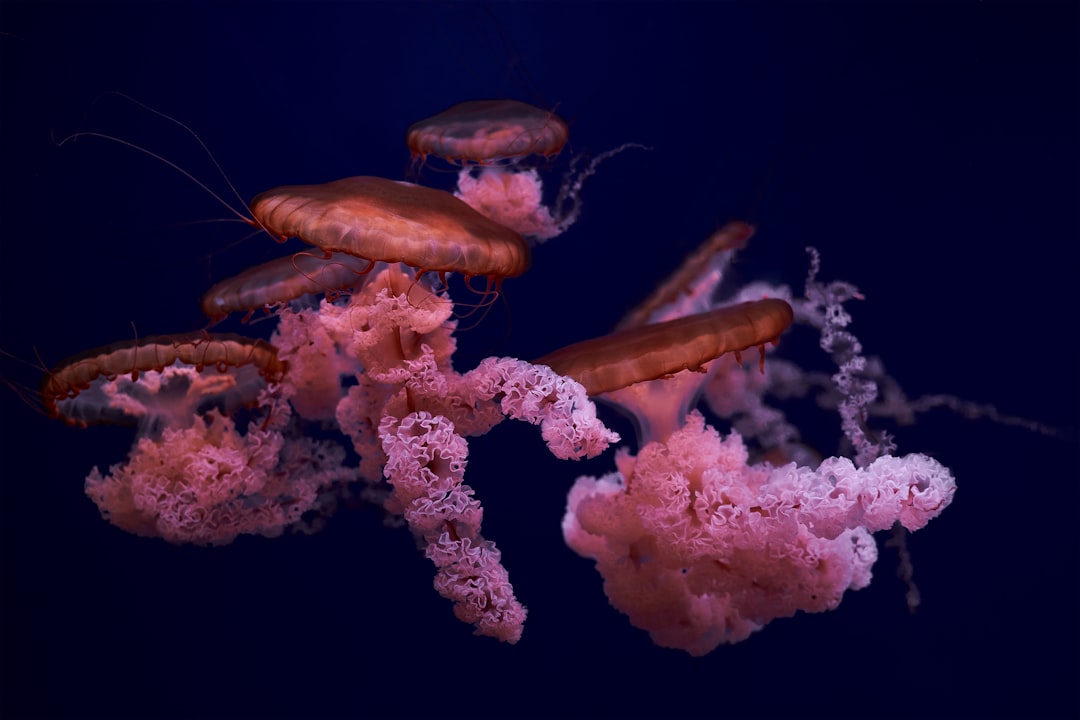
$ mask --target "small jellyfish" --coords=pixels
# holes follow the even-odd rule
[[[502,99],[463,102],[435,115],[416,122],[407,130],[406,139],[413,156],[422,160],[429,155],[436,155],[448,161],[466,165],[470,164],[491,165],[514,162],[528,155],[554,156],[560,152],[568,140],[569,132],[567,124],[556,114],[519,101]]]
[[[580,210],[578,198],[584,180],[594,173],[599,163],[626,148],[642,146],[627,144],[598,155],[580,172],[575,170],[581,158],[574,158],[552,208],[544,204],[543,182],[535,167],[526,167],[525,160],[532,156],[550,158],[559,154],[568,141],[569,131],[567,124],[553,112],[513,100],[480,100],[461,103],[412,125],[405,136],[415,161],[422,162],[432,155],[462,167],[458,175],[456,195],[482,214],[514,230],[535,243],[561,235],[577,220]]]

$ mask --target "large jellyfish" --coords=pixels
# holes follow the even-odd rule
[[[298,237],[327,251],[364,258],[364,281],[342,298],[324,300],[319,307],[280,307],[273,343],[290,366],[279,391],[306,420],[335,421],[360,456],[359,474],[371,484],[387,479],[392,489],[382,495],[385,509],[404,519],[437,568],[436,590],[454,602],[455,614],[484,634],[514,643],[520,637],[526,612],[514,593],[497,547],[481,534],[482,511],[469,486],[463,483],[467,452],[465,436],[483,434],[507,416],[538,424],[552,452],[562,459],[596,455],[617,437],[598,421],[581,385],[540,367],[509,358],[490,358],[465,375],[453,371],[453,306],[447,293],[438,291],[426,271],[486,276],[495,285],[526,270],[530,252],[518,234],[484,217],[448,193],[377,178],[350,178],[325,185],[280,187],[257,196],[250,206],[258,222],[275,234]],[[277,274],[254,269],[222,285],[252,290],[248,294],[263,302],[286,300]],[[288,274],[288,265],[276,260],[273,268]],[[308,279],[287,284],[311,289]],[[339,378],[351,375],[347,390]]]
[[[417,185],[374,177],[353,177],[319,185],[279,187],[260,194],[251,201],[251,211],[261,226],[284,237],[298,237],[329,252],[344,252],[372,261],[399,262],[425,271],[458,272],[470,277],[484,276],[497,283],[503,278],[514,277],[526,271],[530,263],[529,248],[516,232],[488,219],[448,193]]]
[[[724,438],[693,408],[704,386],[720,371],[725,351],[735,356],[722,373],[741,372],[740,348],[760,346],[760,373],[765,373],[765,342],[775,342],[796,314],[782,298],[725,305],[708,312],[646,325],[637,320],[615,334],[574,345],[539,359],[582,381],[591,392],[635,416],[640,445],[636,456],[624,447],[615,457],[617,471],[604,477],[579,477],[570,493],[563,528],[567,544],[580,554],[594,560],[610,602],[661,645],[702,656],[723,643],[740,642],[775,618],[836,608],[846,590],[868,586],[877,552],[871,533],[899,525],[917,531],[949,505],[956,487],[948,468],[920,453],[894,458],[883,444],[871,458],[866,438],[855,438],[854,421],[844,427],[860,452],[858,467],[845,457],[828,458],[815,467],[787,461],[751,463],[744,439],[736,430]],[[723,256],[715,263],[703,263],[701,250],[690,258],[667,285],[631,315],[639,319],[676,314],[702,295],[670,291],[678,283],[689,289],[716,285],[718,268],[729,260],[727,244],[709,244]],[[850,378],[838,387],[854,402],[869,389]],[[837,320],[823,328],[823,345],[837,345]],[[749,384],[727,388],[752,393],[761,387]],[[854,375],[855,363],[844,370]]]

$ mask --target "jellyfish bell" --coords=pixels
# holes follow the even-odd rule
[[[581,383],[589,394],[617,406],[632,416],[637,424],[640,444],[664,439],[677,430],[695,403],[714,361],[730,352],[741,365],[741,352],[757,347],[763,368],[766,343],[776,344],[793,319],[792,307],[784,300],[770,298],[717,308],[707,312],[625,330],[565,347],[535,361]]]
[[[713,295],[724,277],[737,251],[744,248],[755,232],[755,228],[743,222],[735,221],[726,224],[714,232],[692,252],[684,260],[645,300],[629,311],[615,327],[616,331],[642,326],[651,323],[661,322],[706,311],[713,307]]]
[[[555,113],[516,100],[497,99],[462,102],[410,126],[406,134],[406,140],[414,158],[423,160],[432,154],[449,162],[465,165],[471,164],[490,165],[515,162],[529,155],[551,157],[559,154],[568,141],[569,129],[566,123]]]
[[[683,370],[698,370],[706,363],[729,352],[738,356],[742,351],[777,341],[780,334],[792,323],[793,311],[785,300],[768,298],[717,308],[711,311],[660,323],[642,326],[574,344],[551,353],[536,361],[580,382],[591,395],[605,393],[643,381],[661,378]]]
[[[283,186],[264,192],[252,200],[250,210],[260,224],[280,236],[297,237],[328,252],[347,253],[369,261],[400,262],[424,272],[458,272],[469,278],[478,276],[485,277],[497,288],[505,278],[516,277],[527,270],[531,261],[530,249],[518,233],[485,217],[449,193],[405,182],[360,176],[317,185]]]
[[[326,255],[302,252],[272,260],[250,268],[234,276],[217,283],[204,293],[200,302],[202,312],[214,322],[220,321],[233,312],[246,312],[245,320],[258,308],[270,309],[309,294],[324,293],[328,294],[363,284],[371,267],[369,262],[344,252],[332,252]]]
[[[60,363],[43,378],[40,394],[46,414],[75,426],[102,424],[138,425],[141,436],[158,437],[165,428],[188,428],[197,416],[215,408],[229,414],[240,408],[254,405],[268,385],[280,382],[286,371],[286,364],[278,359],[276,349],[266,342],[231,334],[192,333],[169,336],[157,336],[122,342],[86,351]]]

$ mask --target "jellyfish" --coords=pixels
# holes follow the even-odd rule
[[[454,350],[452,306],[447,295],[419,282],[410,267],[395,263],[381,268],[344,305],[323,301],[318,310],[283,311],[275,343],[285,347],[310,347],[310,336],[326,337],[340,352],[358,361],[354,382],[336,404],[335,418],[361,458],[359,472],[370,483],[385,477],[392,490],[382,499],[385,510],[404,520],[436,568],[435,590],[453,602],[456,617],[475,626],[478,633],[513,643],[520,639],[527,611],[516,597],[496,544],[482,536],[482,509],[471,487],[464,483],[468,436],[483,434],[507,417],[537,424],[552,453],[563,459],[596,456],[618,438],[599,421],[582,385],[542,367],[511,358],[489,358],[467,373],[458,373],[451,367]],[[294,374],[292,365],[283,392],[294,401],[307,392],[306,369]]]
[[[759,349],[763,373],[766,343],[775,343],[794,318],[791,306],[784,300],[770,298],[722,307],[706,312],[617,332],[610,335],[569,346],[536,360],[537,364],[550,366],[561,375],[572,377],[583,385],[589,393],[621,407],[636,419],[641,442],[667,438],[678,426],[696,401],[714,360],[731,352],[741,365],[741,352],[754,347]]]
[[[273,341],[291,364],[280,393],[308,419],[334,418],[360,457],[359,475],[373,485],[385,478],[391,489],[381,495],[385,510],[403,519],[436,567],[436,590],[454,603],[454,614],[481,633],[512,643],[520,639],[527,611],[515,595],[498,548],[481,533],[481,505],[464,479],[468,435],[483,434],[507,416],[537,424],[552,453],[561,458],[594,457],[618,437],[601,424],[581,385],[544,368],[508,358],[490,358],[466,374],[452,368],[455,323],[450,295],[423,280],[426,271],[487,276],[490,286],[526,271],[530,251],[517,233],[487,219],[445,192],[374,178],[351,178],[323,185],[282,187],[262,194],[252,202],[252,212],[271,232],[300,238],[329,252],[347,253],[366,259],[366,281],[342,302],[322,301],[318,308],[282,308]],[[353,378],[346,390],[337,379],[344,365],[333,358],[351,359]]]
[[[200,304],[205,315],[215,323],[233,312],[246,312],[245,321],[259,308],[271,309],[307,294],[330,293],[362,283],[370,264],[363,259],[347,253],[333,252],[326,257],[309,253],[298,253],[263,263],[217,283],[203,294]]]
[[[569,129],[565,121],[553,113],[519,101],[501,99],[463,102],[433,116],[414,123],[406,133],[407,143],[414,156],[422,159],[431,154],[464,165],[469,163],[487,165],[513,162],[517,159],[533,154],[548,157],[557,155],[568,141]]]
[[[355,373],[359,358],[349,339],[335,344],[316,315],[322,314],[327,322],[344,312],[355,328],[366,322],[358,317],[370,310],[373,294],[383,287],[404,293],[414,307],[440,305],[449,313],[451,306],[448,298],[438,297],[419,281],[424,272],[435,272],[445,281],[447,272],[488,278],[485,293],[498,290],[504,279],[522,274],[530,264],[530,250],[518,234],[486,218],[446,192],[374,177],[353,177],[319,185],[279,187],[260,194],[250,203],[253,216],[267,229],[282,236],[296,236],[328,253],[324,259],[297,254],[292,268],[287,260],[275,261],[218,284],[204,296],[203,306],[210,313],[289,299],[293,295],[341,283],[357,285],[359,277],[379,276],[383,280],[353,294],[347,310],[326,302],[321,311],[284,311],[274,341],[295,368],[284,389],[296,410],[306,419],[333,420],[341,397],[340,377]],[[381,453],[370,436],[353,441],[365,446],[363,469],[368,477],[374,477]],[[378,353],[367,353],[362,360],[367,376],[375,376],[384,364]],[[441,343],[453,345],[448,328]],[[444,312],[431,329],[449,320]],[[393,351],[387,357],[401,359]]]
[[[720,304],[715,297],[733,257],[754,232],[743,222],[722,227],[610,335],[553,352],[537,361],[491,356],[465,372],[454,367],[456,318],[445,278],[451,273],[487,279],[486,294],[529,269],[531,250],[522,234],[536,240],[564,232],[579,215],[578,193],[599,162],[632,144],[599,155],[579,173],[576,158],[552,208],[544,207],[539,174],[523,166],[523,157],[556,155],[567,141],[566,125],[553,114],[509,100],[462,104],[409,130],[410,147],[419,158],[440,152],[463,166],[458,195],[376,177],[352,177],[323,184],[281,186],[258,195],[249,206],[257,224],[283,239],[294,236],[319,249],[257,266],[214,286],[203,296],[203,310],[214,320],[232,312],[270,308],[277,323],[270,342],[207,333],[149,338],[90,351],[58,366],[42,383],[46,412],[71,424],[124,423],[138,425],[138,435],[127,462],[89,473],[85,490],[110,522],[128,531],[177,543],[224,544],[243,533],[273,536],[303,525],[346,485],[362,479],[388,513],[403,520],[435,569],[434,587],[477,632],[512,644],[520,640],[528,611],[517,597],[499,547],[483,533],[483,507],[465,478],[469,438],[486,433],[507,417],[534,424],[550,452],[559,459],[594,458],[622,439],[599,419],[592,398],[614,403],[636,419],[637,453],[617,451],[614,474],[578,478],[569,493],[562,533],[570,548],[595,561],[612,603],[660,644],[703,655],[722,643],[741,641],[779,616],[835,608],[846,590],[866,586],[877,551],[871,533],[897,523],[914,531],[942,512],[956,492],[950,471],[924,455],[895,456],[887,435],[870,436],[862,425],[872,394],[858,342],[847,331],[843,302],[858,295],[852,285],[816,283],[816,255],[804,299],[785,289],[754,283]],[[795,365],[764,356],[794,322],[813,326],[838,364],[838,407],[855,455],[811,463],[751,461],[748,443],[798,435],[780,414],[771,434],[758,429],[721,435],[694,406],[702,389],[719,416],[765,415],[762,394],[786,376],[804,380]],[[361,459],[348,466],[342,446],[304,436],[315,426],[339,430]],[[759,351],[757,370],[743,371],[742,352]],[[317,305],[298,297],[323,292]]]
[[[325,332],[321,332],[299,308],[287,312],[290,302],[317,292],[333,298],[340,290],[361,288],[370,276],[371,262],[348,253],[332,252],[324,256],[302,252],[263,263],[217,283],[203,294],[201,301],[203,312],[216,324],[231,312],[246,311],[244,322],[259,308],[278,314],[280,326],[308,322],[310,332],[302,333],[279,329],[272,340],[281,359],[289,364],[299,381],[282,386],[292,406],[303,419],[318,421],[332,421],[341,390],[341,378],[356,372],[356,361],[341,353]],[[304,341],[296,346],[283,339],[296,336],[304,334]]]
[[[726,224],[711,234],[700,246],[687,256],[680,266],[643,301],[626,313],[616,326],[616,331],[677,318],[706,311],[714,307],[714,295],[737,251],[743,248],[752,237],[756,229],[746,223],[737,221]]]
[[[104,423],[139,424],[143,435],[156,435],[164,427],[182,427],[189,424],[204,404],[213,403],[229,411],[253,402],[266,385],[280,382],[287,368],[279,359],[275,348],[267,343],[231,334],[188,333],[169,336],[153,336],[92,349],[66,359],[44,377],[40,393],[46,413],[71,425],[85,426]],[[216,373],[203,373],[208,368],[216,369]]]
[[[288,407],[276,395],[288,368],[269,343],[229,334],[196,333],[143,338],[90,350],[59,364],[42,382],[41,396],[46,412],[72,425],[137,424],[139,435],[126,462],[114,464],[104,473],[95,467],[86,479],[85,490],[106,520],[125,531],[174,543],[224,545],[244,533],[274,537],[302,520],[304,513],[317,509],[331,486],[353,480],[356,472],[343,467],[344,451],[330,444],[306,438],[288,437],[281,431],[288,419]],[[245,408],[254,408],[255,414],[242,432],[234,418]]]
[[[538,360],[580,379],[590,391],[634,414],[641,432],[637,454],[621,448],[615,458],[616,471],[602,477],[579,477],[570,492],[563,522],[564,539],[573,550],[595,562],[610,602],[658,644],[702,656],[724,643],[741,642],[776,618],[837,608],[845,591],[868,586],[878,551],[871,533],[899,525],[917,531],[949,506],[957,485],[948,469],[925,455],[892,456],[884,446],[869,460],[864,437],[855,463],[845,457],[829,457],[815,467],[785,461],[752,463],[744,438],[735,429],[723,438],[692,405],[722,362],[725,349],[736,357],[726,368],[739,368],[738,348],[760,345],[764,364],[764,342],[775,339],[801,311],[779,298],[747,302],[740,292],[742,302],[686,318],[634,325],[610,336],[564,348]],[[716,268],[704,262],[696,275],[685,263],[666,290],[654,295],[635,319],[676,313],[701,295],[672,290],[679,283],[689,288],[714,285]],[[867,389],[851,381],[840,391],[855,397]],[[760,388],[731,385],[748,393]],[[839,328],[825,323],[835,339]]]
[[[270,231],[284,237],[297,237],[328,252],[343,252],[368,260],[401,263],[423,271],[458,272],[468,277],[485,277],[497,287],[503,279],[519,276],[529,268],[531,252],[518,233],[488,219],[448,193],[417,185],[374,177],[352,177],[319,185],[282,186],[262,193],[252,200],[250,208],[257,221]]]
[[[488,279],[484,294],[499,290],[503,279],[523,274],[530,264],[530,250],[518,234],[488,219],[448,193],[408,183],[373,177],[353,177],[319,185],[283,186],[259,194],[251,203],[251,212],[261,226],[283,237],[295,236],[323,250],[325,256],[300,253],[252,268],[213,287],[202,298],[203,311],[214,319],[232,311],[284,303],[304,294],[366,284],[377,266],[400,265],[410,271],[395,270],[393,277],[409,277],[405,284],[414,303],[433,302],[449,306],[449,302],[420,287],[421,274],[434,271],[444,282],[447,273],[458,272],[468,280],[476,275]],[[357,372],[355,353],[343,353],[309,311],[283,312],[274,340],[293,367],[292,380],[283,386],[290,402],[303,418],[313,420],[333,421],[341,394],[340,378]],[[353,309],[364,308],[371,293],[354,293]],[[378,366],[378,356],[367,357],[368,373]],[[327,316],[335,312],[328,303]]]
[[[422,162],[432,155],[460,166],[455,195],[485,216],[513,229],[533,242],[540,242],[560,235],[576,222],[580,212],[579,194],[585,179],[594,173],[601,162],[627,148],[644,146],[630,143],[600,154],[581,170],[577,171],[579,159],[575,159],[561,186],[555,204],[550,208],[544,204],[543,182],[536,168],[525,166],[525,160],[533,155],[548,159],[559,154],[568,141],[568,125],[555,113],[515,100],[502,99],[464,102],[415,123],[407,130],[406,139],[414,160]]]

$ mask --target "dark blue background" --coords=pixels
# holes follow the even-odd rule
[[[240,540],[225,549],[180,548],[125,535],[102,521],[81,488],[88,469],[124,458],[132,432],[116,428],[73,430],[34,413],[9,392],[0,401],[1,713],[6,717],[990,717],[1078,715],[1078,349],[1078,19],[1075,4],[577,3],[227,4],[4,3],[0,8],[1,143],[0,349],[33,363],[35,349],[49,365],[74,352],[133,335],[200,328],[197,296],[211,283],[283,249],[235,224],[190,224],[227,215],[208,195],[161,163],[116,144],[88,138],[57,148],[53,141],[79,130],[105,131],[182,165],[220,194],[229,189],[194,142],[175,127],[102,92],[119,90],[186,123],[206,142],[244,199],[278,184],[321,182],[359,173],[403,178],[409,163],[402,137],[408,124],[464,99],[514,97],[556,110],[571,122],[572,152],[594,154],[630,140],[656,148],[614,157],[585,185],[583,218],[569,233],[537,250],[529,275],[505,284],[507,302],[460,338],[459,370],[492,353],[531,358],[567,343],[604,332],[713,229],[733,218],[757,223],[760,231],[737,268],[737,276],[802,284],[807,243],[821,248],[825,277],[850,279],[864,291],[853,328],[913,394],[947,392],[1070,431],[1055,439],[938,412],[899,434],[902,451],[927,451],[954,469],[960,488],[954,507],[910,540],[924,607],[909,617],[891,551],[883,550],[872,588],[848,595],[837,612],[777,621],[749,640],[699,659],[657,647],[608,606],[592,566],[563,546],[559,525],[567,491],[577,473],[607,471],[611,455],[587,465],[552,460],[532,427],[509,423],[472,442],[468,479],[486,506],[485,534],[497,542],[530,619],[517,647],[473,636],[431,588],[432,569],[404,530],[385,529],[374,510],[344,510],[320,535]],[[805,418],[807,436],[834,443],[838,418],[822,413]],[[3,378],[33,386],[40,374],[8,357]],[[827,368],[811,343],[800,362]]]

